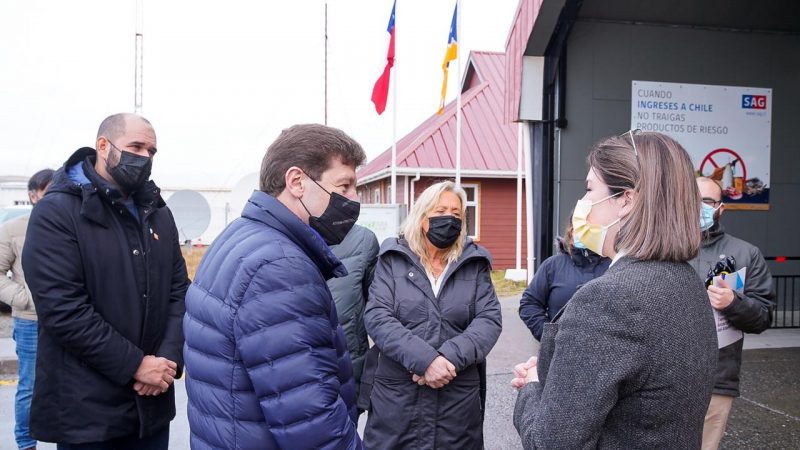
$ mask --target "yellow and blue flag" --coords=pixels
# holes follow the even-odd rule
[[[440,116],[442,113],[444,108],[447,89],[448,73],[448,68],[450,61],[456,60],[458,55],[457,32],[457,13],[458,3],[456,3],[452,19],[448,40],[448,44],[444,60],[442,67],[444,75],[439,108],[438,113]]]

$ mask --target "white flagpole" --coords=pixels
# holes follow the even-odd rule
[[[392,70],[393,73],[390,76],[390,81],[392,84],[392,98],[393,102],[392,107],[393,120],[392,133],[391,175],[390,198],[389,204],[397,204],[396,191],[396,186],[397,146],[396,132],[397,126],[397,86],[398,82],[397,69],[397,53],[396,14],[396,3],[395,5],[395,26],[394,30],[395,38],[395,53],[394,62]]]
[[[461,68],[460,64],[461,46],[462,39],[461,16],[461,4],[460,0],[457,0],[456,8],[457,8],[456,30],[457,36],[457,56],[456,60],[457,66],[457,81],[458,85],[457,100],[457,115],[456,138],[456,178],[455,182],[457,187],[461,187],[461,124],[462,120],[461,101],[461,93],[462,89],[461,82]]]

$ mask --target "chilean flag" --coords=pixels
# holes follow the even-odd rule
[[[396,2],[395,0],[392,10],[387,30],[390,35],[390,40],[387,55],[387,62],[383,72],[374,85],[371,99],[375,106],[376,111],[379,115],[383,113],[385,109],[387,101],[390,79],[390,71],[394,64],[395,50],[395,10]]]

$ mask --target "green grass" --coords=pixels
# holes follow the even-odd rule
[[[499,297],[503,297],[519,295],[525,290],[526,286],[525,282],[513,282],[504,278],[505,274],[505,270],[494,270],[491,276],[496,292]],[[182,252],[185,259],[190,279],[193,279],[197,268],[206,250],[206,247],[194,247],[190,249],[182,246]]]
[[[492,281],[494,285],[496,293],[499,297],[503,297],[519,295],[525,290],[526,286],[525,282],[515,282],[505,279],[505,270],[494,270],[491,275]]]

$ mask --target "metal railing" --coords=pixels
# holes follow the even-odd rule
[[[800,275],[777,275],[773,277],[773,287],[775,291],[775,308],[771,328],[800,328]]]

